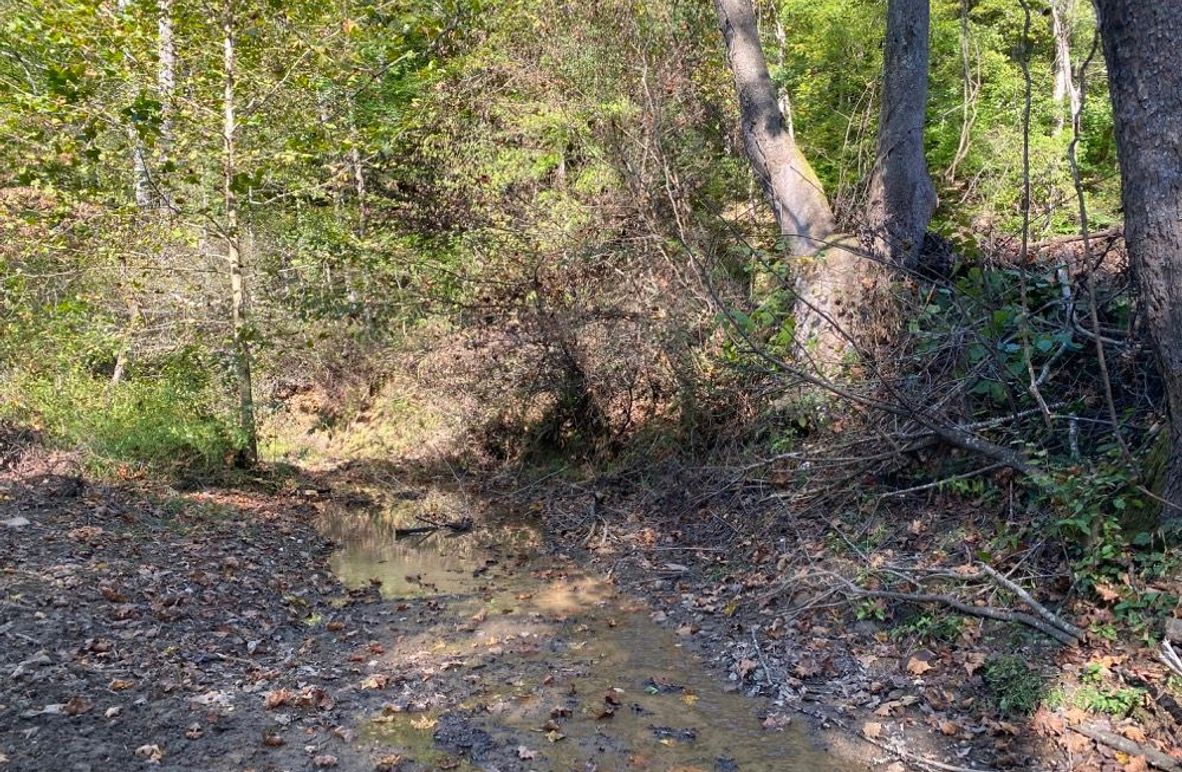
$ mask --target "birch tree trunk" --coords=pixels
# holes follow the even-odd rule
[[[1074,81],[1071,59],[1072,22],[1075,10],[1075,0],[1051,0],[1050,9],[1055,47],[1053,98],[1057,108],[1056,125],[1055,134],[1061,133],[1065,125],[1065,118],[1076,114],[1080,107],[1080,92]]]
[[[1173,525],[1182,525],[1182,22],[1182,0],[1097,0],[1099,23],[1107,65],[1119,160],[1127,246],[1140,287],[1142,308],[1167,395],[1172,447],[1160,494],[1168,502],[1162,517]]]
[[[822,185],[786,126],[776,88],[769,75],[751,0],[714,0],[739,102],[741,132],[751,166],[769,201],[794,273],[794,316],[798,357],[823,373],[834,373],[844,365],[853,342],[862,339],[868,328],[867,312],[875,304],[866,302],[874,266],[857,255],[856,239],[835,234],[835,219]]]
[[[876,254],[911,270],[917,266],[925,234],[936,206],[937,200],[924,155],[924,129],[928,91],[930,0],[888,0],[882,95],[876,161],[871,180],[867,217]]]
[[[235,143],[237,127],[235,109],[235,52],[234,21],[232,0],[225,0],[222,22],[223,38],[223,145],[222,160],[224,217],[223,230],[231,283],[232,332],[241,429],[245,443],[240,459],[247,467],[257,462],[257,435],[254,411],[250,350],[247,335],[246,300],[241,237],[234,180],[236,172]]]
[[[158,94],[161,105],[161,122],[155,157],[156,173],[154,191],[157,206],[166,208],[170,206],[171,202],[166,183],[165,171],[169,165],[173,136],[174,95],[176,83],[176,54],[173,27],[172,0],[157,0],[157,52],[158,56],[157,71],[157,84]]]

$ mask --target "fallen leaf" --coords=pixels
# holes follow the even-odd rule
[[[1095,591],[1100,598],[1106,602],[1113,602],[1119,600],[1121,596],[1119,592],[1110,586],[1100,583],[1096,583],[1094,586]]]
[[[945,720],[939,723],[939,728],[942,734],[946,736],[954,736],[958,734],[961,728],[954,722],[950,720]]]
[[[271,709],[287,704],[293,699],[294,695],[288,688],[281,688],[268,692],[264,697],[264,708]]]
[[[537,752],[530,749],[523,745],[518,745],[516,751],[519,759],[526,760],[533,760],[537,758]]]
[[[70,698],[64,706],[63,712],[70,716],[76,716],[90,711],[93,706],[90,702],[83,697],[77,695]]]
[[[108,684],[108,688],[112,691],[123,691],[131,688],[135,685],[134,681],[127,679],[115,678]]]
[[[382,673],[374,673],[361,682],[360,689],[370,689],[381,690],[386,688],[389,680],[389,676]]]
[[[964,668],[968,676],[972,677],[975,672],[984,666],[988,656],[982,652],[971,652],[967,654],[964,664]]]
[[[913,675],[921,675],[933,669],[933,666],[928,662],[917,657],[911,657],[907,663],[907,671]]]
[[[145,744],[135,749],[135,755],[146,760],[150,764],[158,764],[164,756],[164,751],[159,745],[153,744]]]
[[[881,723],[875,722],[867,722],[863,724],[862,732],[867,738],[876,739],[882,735],[883,727]]]
[[[399,754],[389,754],[379,759],[375,766],[375,772],[395,772],[402,764],[404,760],[403,756]]]
[[[321,768],[337,767],[338,761],[337,757],[331,754],[321,754],[316,756],[312,759],[313,767]]]

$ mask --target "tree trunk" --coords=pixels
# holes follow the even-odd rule
[[[1107,65],[1121,175],[1127,246],[1140,287],[1142,309],[1166,391],[1170,421],[1172,448],[1160,493],[1167,503],[1162,519],[1182,525],[1182,22],[1182,0],[1097,0],[1099,23]]]
[[[750,164],[773,208],[782,241],[793,266],[795,299],[794,310],[797,356],[824,374],[836,374],[847,362],[852,343],[864,343],[874,336],[876,303],[868,301],[879,276],[872,263],[862,260],[854,238],[835,234],[835,218],[819,180],[787,129],[775,86],[770,77],[750,0],[716,0],[716,8],[738,97],[741,130]]]
[[[936,205],[936,196],[924,155],[924,129],[928,88],[930,0],[888,0],[882,94],[876,162],[871,180],[867,215],[875,253],[909,269],[917,266],[923,240]]]
[[[739,101],[742,132],[750,162],[772,205],[786,248],[791,255],[812,255],[822,248],[835,229],[833,214],[819,180],[787,131],[777,97],[777,90],[770,77],[759,37],[751,0],[715,0]]]
[[[250,353],[246,319],[246,295],[236,193],[234,187],[234,179],[236,172],[235,149],[236,120],[235,111],[235,45],[232,0],[226,0],[223,10],[223,142],[222,164],[223,168],[224,235],[231,282],[232,331],[241,428],[245,444],[241,452],[241,460],[247,467],[257,462],[257,435],[254,411]]]
[[[1050,6],[1052,30],[1055,46],[1053,99],[1057,108],[1055,134],[1061,133],[1065,125],[1065,118],[1076,114],[1080,107],[1080,97],[1079,90],[1075,84],[1072,69],[1071,56],[1072,23],[1075,10],[1075,0],[1052,0]]]
[[[173,134],[173,99],[176,81],[176,55],[173,29],[172,0],[157,0],[157,26],[158,30],[157,45],[158,60],[157,67],[157,82],[158,94],[161,105],[161,122],[155,157],[156,175],[154,190],[157,207],[168,207],[171,203],[165,183],[164,173],[169,163]]]

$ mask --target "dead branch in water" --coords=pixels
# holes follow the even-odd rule
[[[429,525],[404,528],[395,528],[395,540],[401,539],[409,536],[430,533],[446,529],[455,534],[463,533],[471,530],[473,526],[473,520],[469,517],[464,517],[458,520],[440,522],[434,521],[422,516],[415,518]]]

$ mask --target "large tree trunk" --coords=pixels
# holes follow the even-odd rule
[[[234,179],[236,172],[235,145],[237,127],[235,108],[235,45],[232,0],[225,0],[223,12],[223,151],[222,155],[224,220],[223,226],[231,283],[231,303],[233,343],[241,428],[245,444],[241,453],[241,461],[249,467],[257,461],[257,435],[254,411],[250,349],[247,335],[246,298],[241,239]]]
[[[1168,502],[1162,517],[1174,523],[1182,523],[1182,20],[1182,0],[1097,0],[1100,27],[1107,64],[1121,174],[1126,242],[1139,283],[1143,310],[1167,394],[1172,446],[1160,495]]]
[[[822,248],[834,231],[834,216],[819,180],[786,129],[775,86],[771,80],[759,37],[751,0],[716,0],[716,6],[739,101],[742,133],[751,164],[771,203],[787,249],[791,255],[812,255]]]
[[[936,206],[936,196],[925,159],[923,139],[928,86],[930,0],[889,0],[888,5],[884,54],[883,89],[876,162],[871,180],[867,217],[872,233],[875,253],[908,268],[916,267],[926,231]]]
[[[875,306],[867,301],[869,276],[873,269],[859,256],[853,238],[835,235],[835,219],[820,181],[797,146],[786,125],[775,86],[770,77],[760,39],[751,0],[715,0],[716,7],[738,96],[741,129],[749,161],[773,208],[785,249],[792,261],[796,299],[794,313],[799,356],[823,373],[835,373],[845,364],[852,342],[864,342],[873,320],[866,313]]]

